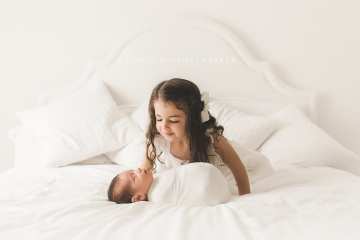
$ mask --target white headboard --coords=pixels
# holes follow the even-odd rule
[[[253,112],[270,112],[288,104],[295,104],[304,109],[312,120],[316,122],[316,93],[309,91],[304,91],[292,88],[276,77],[268,63],[256,60],[237,35],[224,25],[212,19],[206,18],[188,18],[176,16],[166,22],[154,22],[117,45],[103,60],[99,62],[93,76],[104,80],[110,88],[119,104],[137,104],[147,100],[153,87],[160,81],[176,77],[185,78],[194,82],[200,87],[201,91],[208,91],[211,97],[222,100],[239,102]]]

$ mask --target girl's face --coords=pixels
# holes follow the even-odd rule
[[[179,141],[186,141],[186,133],[185,129],[186,121],[186,116],[184,112],[180,110],[171,102],[165,102],[160,99],[154,101],[154,105],[156,121],[156,126],[157,130],[166,140],[170,142]]]

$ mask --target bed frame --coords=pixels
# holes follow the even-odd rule
[[[264,114],[273,112],[288,104],[295,104],[304,110],[312,121],[317,122],[317,93],[313,91],[307,91],[294,88],[278,78],[269,63],[255,59],[238,35],[223,23],[211,18],[178,16],[174,16],[163,22],[150,21],[143,29],[133,34],[113,48],[103,58],[96,62],[94,70],[88,73],[88,77],[104,80],[108,84],[118,104],[136,105],[147,99],[152,88],[160,81],[175,77],[186,78],[196,83],[202,91],[208,91],[212,98],[234,103],[243,110],[254,113]]]

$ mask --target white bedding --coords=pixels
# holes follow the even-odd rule
[[[119,205],[106,200],[106,191],[110,180],[119,170],[125,170],[120,165],[73,165],[46,171],[27,172],[23,170],[11,170],[0,175],[0,239],[88,239],[197,239],[338,239],[359,239],[360,206],[360,178],[347,172],[327,167],[295,168],[278,171],[273,175],[256,182],[253,187],[253,193],[242,197],[236,196],[228,203],[212,207],[184,207],[167,204],[158,204],[147,202]]]

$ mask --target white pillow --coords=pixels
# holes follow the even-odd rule
[[[147,131],[148,126],[150,122],[150,119],[148,111],[148,102],[146,101],[134,109],[130,116],[133,120],[133,121],[137,123],[140,128],[145,132]]]
[[[133,168],[137,168],[141,165],[145,158],[145,154],[146,142],[144,135],[143,137],[139,137],[132,140],[129,144],[118,150],[106,153],[106,156],[113,162],[127,167],[133,169]]]
[[[240,159],[244,165],[248,173],[251,184],[252,183],[256,182],[256,181],[271,175],[274,173],[274,170],[269,159],[263,154],[260,152],[254,150],[248,149],[240,144],[232,141],[230,141],[230,143],[238,155]]]
[[[216,118],[218,123],[224,127],[224,136],[229,139],[238,143],[247,148],[255,150],[258,149],[265,139],[278,129],[278,122],[265,116],[253,115],[247,114],[238,110],[236,107],[214,101],[209,103],[209,112]],[[131,114],[131,118],[136,122],[143,131],[146,131],[150,120],[148,112],[148,103],[144,102]]]
[[[224,136],[228,139],[237,143],[246,148],[254,150],[258,149],[263,142],[275,131],[279,128],[278,122],[276,120],[269,118],[265,116],[253,115],[247,114],[238,110],[237,108],[226,104],[214,101],[209,104],[210,113],[217,119],[218,124],[224,126]]]
[[[17,168],[35,169],[39,167],[43,167],[43,162],[39,161],[40,157],[41,147],[39,142],[39,138],[32,136],[31,132],[22,126],[18,126],[9,130],[9,138],[12,140],[14,148],[14,167]],[[80,165],[89,164],[112,164],[111,160],[107,158],[104,154],[103,154],[75,163]]]
[[[121,147],[123,147],[130,143],[134,140],[141,138],[145,138],[145,134],[139,126],[128,116],[124,116],[115,123],[113,127],[113,132],[117,138],[119,143],[121,143]]]
[[[71,164],[73,165],[88,165],[105,164],[113,164],[112,161],[103,154],[102,154],[86,159],[82,161]]]
[[[290,106],[273,115],[272,118],[282,122],[284,125],[281,129],[276,132],[261,146],[260,151],[269,158],[275,170],[287,168],[293,166],[301,166],[305,167],[312,166],[328,166],[344,170],[355,174],[360,175],[360,158],[355,154],[344,147],[331,137],[324,131],[318,127],[307,118],[303,112],[294,106]]]
[[[122,144],[114,133],[113,129],[117,120],[124,114],[119,111],[108,89],[102,81],[90,80],[81,88],[75,92],[67,96],[55,100],[49,104],[32,109],[17,113],[18,118],[20,119],[23,125],[38,141],[40,150],[39,153],[39,160],[43,165],[53,167],[62,166],[80,161],[120,148]]]

